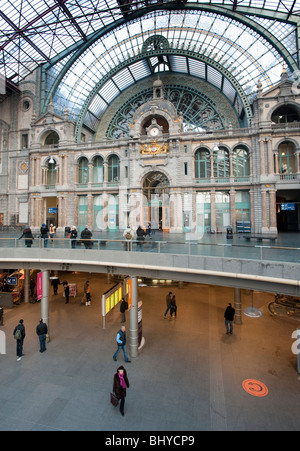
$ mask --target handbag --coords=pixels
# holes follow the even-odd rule
[[[114,393],[110,393],[110,400],[114,407],[116,407],[117,406],[119,401],[115,394]]]

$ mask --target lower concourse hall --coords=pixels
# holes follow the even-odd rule
[[[180,288],[176,286],[139,286],[138,295],[142,303],[142,329],[145,342],[137,357],[125,364],[122,351],[115,363],[112,357],[116,349],[116,335],[121,325],[121,316],[118,306],[108,314],[104,330],[101,315],[101,295],[112,286],[104,275],[59,273],[60,279],[77,284],[77,295],[66,305],[61,284],[56,295],[50,290],[49,330],[50,338],[46,352],[40,354],[38,338],[35,331],[41,314],[40,304],[23,303],[5,311],[4,324],[0,329],[6,336],[6,354],[1,355],[0,416],[0,430],[23,431],[237,431],[295,431],[300,429],[299,408],[300,397],[296,355],[292,352],[293,341],[292,334],[298,324],[291,319],[272,316],[267,305],[275,299],[272,293],[253,292],[253,303],[263,314],[258,318],[242,317],[242,325],[234,325],[233,335],[226,335],[224,312],[228,302],[233,302],[233,288],[187,284]],[[125,365],[130,384],[126,397],[124,418],[110,402],[114,374],[120,365]],[[21,318],[25,321],[26,334],[23,359],[17,362],[13,330]],[[168,291],[175,294],[178,306],[176,319],[163,319]],[[255,396],[244,388],[243,383],[249,379],[261,382],[268,390],[266,396]],[[80,304],[86,279],[90,280],[92,302],[88,307]],[[252,305],[252,298],[247,291],[242,291],[243,309]],[[129,315],[126,311],[126,328],[129,336]]]

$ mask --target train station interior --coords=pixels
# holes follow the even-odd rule
[[[298,431],[300,427],[300,291],[299,287],[300,175],[300,0],[277,1],[251,0],[141,0],[63,0],[0,0],[0,431],[61,431],[154,432],[196,435],[201,431]],[[114,376],[120,364],[125,367],[129,381],[124,412],[111,404]],[[128,362],[121,350],[113,360],[117,347],[116,337],[122,326],[126,325]],[[22,356],[13,332],[22,319],[26,331]],[[46,350],[41,352],[37,329],[40,319],[47,325]],[[231,333],[226,329],[224,313],[230,303],[236,309]],[[176,316],[165,315],[168,292],[176,296]],[[120,308],[121,295],[131,301],[123,323]],[[89,281],[91,299],[87,302],[85,284]],[[60,281],[55,293],[52,281]],[[71,289],[66,303],[66,285]]]

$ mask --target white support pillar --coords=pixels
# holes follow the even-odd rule
[[[129,312],[130,326],[129,325],[130,345],[130,356],[133,358],[137,357],[138,353],[138,284],[137,277],[132,277],[132,306]]]
[[[242,324],[242,318],[241,307],[242,309],[241,300],[241,289],[239,288],[235,288],[234,302],[235,312],[235,324],[239,324],[238,325]]]
[[[42,273],[42,285],[43,295],[41,301],[41,318],[46,325],[47,323],[48,329],[48,334],[49,332],[49,273],[47,270],[43,270]]]
[[[30,289],[30,271],[29,269],[25,269],[24,272],[24,301],[25,303],[29,303]]]

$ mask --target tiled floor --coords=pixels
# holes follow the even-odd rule
[[[124,364],[123,354],[119,354],[117,363],[111,359],[115,349],[115,336],[120,327],[120,312],[110,312],[103,330],[100,304],[101,294],[113,285],[108,283],[105,276],[93,274],[60,274],[61,279],[77,283],[78,295],[66,306],[60,286],[58,296],[50,296],[50,342],[45,353],[40,354],[35,328],[40,316],[40,304],[23,304],[5,312],[5,324],[0,329],[6,333],[6,354],[0,356],[0,430],[44,430],[161,431],[242,430],[299,430],[300,381],[297,369],[297,358],[292,352],[292,333],[299,323],[269,315],[268,305],[273,299],[272,294],[254,293],[253,304],[263,312],[259,319],[243,316],[243,325],[235,325],[233,336],[226,335],[223,317],[227,302],[233,301],[233,290],[228,288],[188,285],[181,289],[177,287],[139,287],[139,297],[143,302],[143,332],[146,342],[138,356],[126,365],[130,384],[127,394],[124,417],[109,402],[113,376],[119,364]],[[17,363],[15,353],[15,342],[12,336],[13,329],[20,318],[24,319],[26,334],[23,359]],[[170,288],[177,295],[178,313],[176,320],[164,320],[165,297]],[[268,396],[254,397],[243,389],[242,384],[245,379],[259,380],[268,386]],[[87,278],[91,281],[92,307],[79,306],[84,282]],[[248,292],[242,292],[243,308],[252,305],[252,298]],[[127,311],[127,328],[129,323]]]

